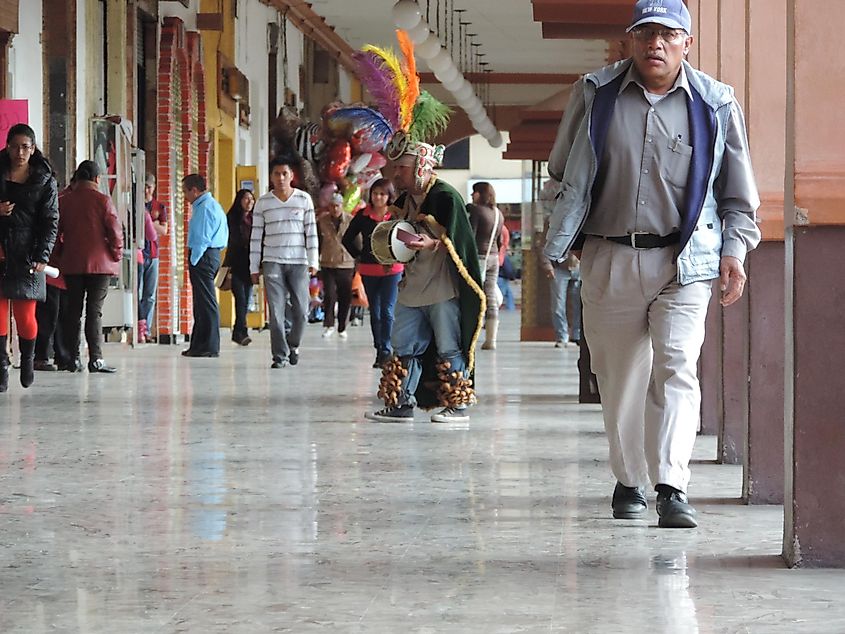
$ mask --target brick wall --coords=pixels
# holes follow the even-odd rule
[[[160,238],[159,292],[157,306],[157,326],[161,341],[172,342],[175,335],[188,335],[192,327],[192,298],[188,273],[186,240],[190,209],[182,194],[181,181],[185,175],[194,172],[207,174],[209,146],[205,104],[205,80],[200,37],[198,33],[186,32],[181,20],[173,16],[163,19],[160,43],[158,76],[157,147],[157,167],[158,197],[168,205],[171,215],[171,229],[167,235]]]

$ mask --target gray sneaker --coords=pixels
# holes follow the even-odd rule
[[[446,407],[431,416],[431,422],[436,423],[444,423],[465,422],[469,421],[470,418],[466,411],[466,408]]]

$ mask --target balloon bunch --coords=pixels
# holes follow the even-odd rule
[[[393,134],[393,128],[379,112],[362,105],[348,105],[335,102],[323,108],[320,123],[302,121],[290,108],[283,109],[271,130],[271,156],[295,154],[302,159],[303,173],[294,185],[310,192],[319,208],[325,209],[329,206],[333,195],[338,192],[343,196],[345,211],[351,213],[363,206],[362,191],[382,176],[381,170],[387,162],[382,153]]]
[[[319,197],[320,206],[325,206],[335,192],[340,192],[343,197],[345,211],[352,213],[362,205],[362,189],[366,189],[381,176],[381,169],[387,164],[382,152],[393,135],[393,129],[382,114],[373,109],[357,105],[332,107],[323,113],[323,132],[329,139],[320,169],[323,184]]]
[[[270,129],[270,154],[271,158],[284,157],[292,160],[295,175],[293,186],[306,191],[313,197],[317,196],[320,186],[313,164],[324,154],[324,145],[319,125],[308,123],[301,118],[292,107],[284,106]]]
[[[354,56],[358,65],[357,74],[375,101],[376,109],[357,104],[330,103],[322,109],[320,123],[303,121],[291,108],[283,108],[271,131],[271,156],[294,154],[302,159],[302,173],[297,175],[295,186],[308,190],[320,208],[328,208],[334,193],[342,194],[344,210],[351,213],[363,206],[362,190],[367,189],[382,176],[381,170],[388,162],[383,154],[391,143],[400,139],[404,143],[434,138],[448,125],[449,109],[425,91],[421,91],[414,58],[414,45],[406,32],[397,30],[402,59],[390,49],[367,44]]]

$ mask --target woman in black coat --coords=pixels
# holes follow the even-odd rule
[[[222,266],[230,267],[231,291],[234,297],[236,318],[232,333],[232,341],[244,346],[251,344],[246,322],[248,301],[252,287],[249,263],[251,229],[252,229],[252,211],[255,204],[254,192],[243,188],[237,192],[235,199],[227,214],[229,236],[226,254]]]
[[[10,302],[18,330],[21,356],[20,381],[23,387],[29,387],[35,378],[33,366],[37,324],[35,314],[36,302],[46,300],[46,284],[44,270],[56,240],[58,220],[58,206],[57,185],[50,165],[37,148],[34,130],[24,124],[18,124],[9,129],[5,148],[0,153],[0,393],[8,390],[8,331]]]

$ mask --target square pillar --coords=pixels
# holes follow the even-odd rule
[[[784,495],[783,379],[784,373],[784,242],[773,240],[762,242],[748,257],[749,284],[747,289],[749,310],[749,375],[748,398],[749,403],[747,439],[744,456],[743,498],[750,504],[783,504]]]
[[[744,458],[748,424],[749,330],[748,326],[749,314],[748,293],[744,294],[736,303],[722,310],[722,378],[723,410],[718,442],[718,457],[723,464],[742,464]],[[721,296],[717,282],[714,286],[714,295]]]
[[[830,11],[831,3],[824,0],[788,0],[787,5],[787,134],[785,210],[786,234],[786,278],[785,425],[786,480],[784,536],[784,557],[789,565],[845,567],[845,435],[843,431],[845,355],[845,275],[845,163],[841,149],[845,146],[845,130],[838,116],[819,116],[819,104],[824,104],[825,112],[836,113],[845,109],[845,97],[840,88],[845,81],[845,56],[829,54],[829,42],[835,41],[845,29],[845,11]]]
[[[701,411],[700,434],[705,435],[718,435],[721,426],[723,409],[722,404],[722,329],[721,308],[714,282],[714,290],[708,310],[705,329],[705,338],[701,354],[699,366],[699,377],[701,388]]]

